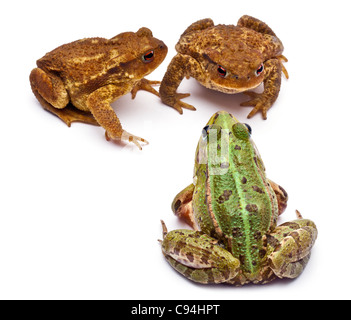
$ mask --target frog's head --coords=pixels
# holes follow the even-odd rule
[[[264,171],[264,165],[257,149],[251,138],[252,131],[250,125],[242,123],[232,115],[230,113],[223,111],[219,111],[212,116],[202,131],[197,148],[196,155],[196,161],[195,170],[197,170],[201,164],[211,164],[214,174],[224,174],[231,164],[236,166],[235,161],[232,163],[234,154],[237,155],[237,159],[240,163],[247,162],[254,162]],[[247,155],[244,157],[241,155]],[[250,160],[248,155],[250,155]]]
[[[115,69],[122,70],[129,78],[136,79],[141,79],[157,68],[162,62],[166,56],[168,49],[164,42],[154,37],[151,31],[147,28],[144,27],[139,29],[136,33],[130,32],[121,33],[110,40],[112,45],[118,47],[117,54],[113,56],[113,50],[111,50],[112,54],[111,59],[108,67],[113,70]]]
[[[217,48],[209,48],[205,50],[203,54],[202,65],[206,69],[208,76],[207,80],[211,88],[226,93],[237,93],[249,90],[257,87],[263,82],[265,74],[264,65],[264,60],[261,54],[253,50],[248,53],[246,50],[238,50],[237,48],[219,47]]]

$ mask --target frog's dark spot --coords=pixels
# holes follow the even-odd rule
[[[257,262],[256,261],[252,261],[252,265],[255,266],[257,265]]]
[[[227,202],[232,194],[232,191],[230,190],[224,190],[222,195],[217,199],[217,202],[221,204],[225,202],[226,200]]]
[[[192,253],[187,253],[186,256],[189,261],[192,262],[194,261],[194,257]]]
[[[247,211],[251,213],[255,213],[258,212],[258,208],[256,204],[247,204],[249,205],[245,205],[247,206],[245,207]]]
[[[247,178],[245,177],[243,177],[241,181],[244,185],[245,184],[247,183]]]
[[[234,238],[239,237],[243,236],[242,235],[242,233],[239,227],[234,227],[232,230],[232,235]]]
[[[180,206],[181,206],[182,202],[178,199],[174,205],[175,212],[176,210],[177,212]]]
[[[268,245],[269,245],[275,248],[276,251],[277,249],[278,248],[280,244],[279,240],[274,237],[275,236],[267,235],[267,241]]]
[[[217,119],[219,115],[219,113],[216,113],[213,119],[213,121]],[[204,55],[205,55],[205,54],[204,53]],[[207,55],[206,54],[206,56],[207,56]]]
[[[208,259],[207,255],[203,255],[201,258],[201,262],[205,264],[208,264]]]
[[[221,147],[219,143],[217,146],[217,150],[221,150]]]
[[[290,228],[293,229],[297,229],[299,228],[299,224],[295,222],[286,222],[284,223],[280,226],[285,226]]]
[[[241,150],[241,147],[237,145],[236,145],[234,149],[237,150]]]
[[[254,239],[256,240],[260,239],[262,235],[260,231],[256,231],[254,234]]]
[[[184,233],[180,231],[180,232],[177,233],[181,236],[184,236],[185,234]]]
[[[257,192],[263,194],[264,192],[262,189],[257,186],[252,186],[252,189]]]
[[[245,256],[244,255],[240,255],[239,258],[240,263],[243,265],[245,262]]]
[[[221,163],[220,166],[222,169],[225,169],[229,168],[229,162],[223,162],[225,163]]]
[[[259,257],[262,258],[266,255],[266,250],[262,249],[259,251]]]

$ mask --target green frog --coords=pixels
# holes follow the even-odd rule
[[[297,219],[277,226],[277,219],[287,206],[288,195],[283,188],[266,177],[264,164],[252,139],[250,126],[240,123],[233,115],[222,111],[213,115],[203,130],[196,151],[194,174],[194,181],[176,196],[172,204],[172,211],[194,229],[179,229],[168,232],[162,220],[163,232],[162,251],[166,259],[173,268],[192,281],[205,284],[218,283],[227,283],[240,286],[249,283],[267,283],[276,278],[295,278],[301,274],[310,257],[311,250],[317,237],[317,226],[310,220],[303,218],[297,210]]]

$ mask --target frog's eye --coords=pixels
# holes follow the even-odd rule
[[[209,132],[210,127],[208,125],[206,126],[202,129],[202,137],[205,141],[207,138],[207,136]]]
[[[221,138],[221,133],[222,129],[219,125],[215,124],[213,124],[209,126],[208,125],[203,128],[202,132],[202,136],[203,140],[206,140],[209,135],[215,139],[220,140]]]
[[[250,135],[252,134],[252,130],[251,126],[245,123],[244,124],[246,127]]]
[[[227,76],[227,72],[226,69],[219,65],[218,66],[217,70],[219,75],[224,78]]]
[[[142,56],[142,58],[143,62],[147,63],[153,61],[154,55],[154,51],[152,50],[148,51]]]
[[[263,72],[264,68],[263,62],[256,71],[255,73],[257,77],[258,76]]]

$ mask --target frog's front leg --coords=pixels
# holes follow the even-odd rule
[[[182,108],[193,110],[197,109],[193,106],[183,102],[180,99],[190,96],[189,93],[184,94],[176,92],[180,84],[185,77],[193,76],[197,77],[191,73],[196,72],[201,70],[196,60],[190,57],[181,54],[177,54],[172,60],[168,67],[166,72],[162,80],[159,91],[162,102],[169,106],[175,108],[181,115],[183,112]],[[190,75],[190,70],[192,70]]]
[[[285,210],[287,206],[288,196],[287,192],[285,191],[283,187],[282,187],[276,183],[269,179],[268,180],[276,196],[278,204],[278,215],[281,215]]]
[[[124,130],[118,118],[110,104],[121,96],[127,92],[123,91],[123,93],[120,88],[114,85],[107,85],[109,86],[102,87],[90,94],[86,101],[87,106],[93,115],[96,120],[106,131],[106,139],[123,140],[131,142],[138,146],[139,149],[142,149],[139,142],[148,143],[145,139],[133,135]]]
[[[238,275],[240,263],[238,259],[234,257],[231,253],[218,245],[216,240],[201,232],[184,229],[174,230],[168,233],[165,225],[162,221],[164,238],[162,242],[162,251],[169,264],[176,270],[187,278],[193,281],[204,284],[215,283],[221,283],[226,282]]]
[[[311,251],[318,234],[316,226],[311,220],[306,219],[302,219],[301,215],[297,212],[299,219],[285,223],[277,227],[271,234],[267,236],[268,250],[274,250],[268,257],[268,263],[273,272],[280,278],[295,278],[301,274],[309,259]]]
[[[193,183],[191,184],[176,195],[172,203],[171,207],[174,214],[186,223],[195,230],[199,230],[195,220],[193,208],[192,204],[194,188],[195,188],[194,184]]]
[[[32,69],[30,76],[30,82],[32,90],[37,99],[45,110],[46,110],[57,116],[69,126],[75,121],[98,125],[98,124],[91,114],[86,112],[81,111],[73,107],[69,102],[70,101],[69,96],[61,79],[53,74],[48,73],[39,68]]]
[[[244,102],[239,105],[243,106],[254,106],[254,108],[247,117],[250,118],[254,115],[260,110],[262,111],[263,118],[267,120],[267,111],[273,104],[276,100],[279,94],[281,83],[281,74],[284,70],[280,58],[276,58],[268,60],[264,63],[265,77],[263,82],[264,86],[264,90],[263,93],[258,93],[250,91],[243,93],[251,97],[252,99],[248,101]]]

